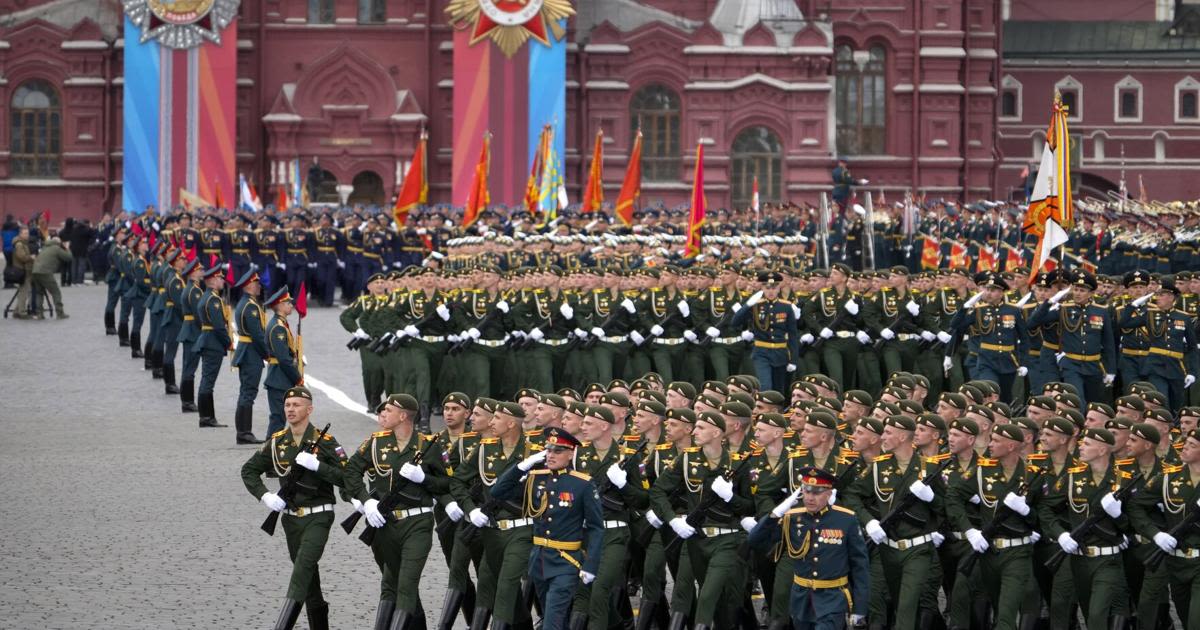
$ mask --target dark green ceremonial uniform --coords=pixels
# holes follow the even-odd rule
[[[862,328],[862,301],[854,292],[847,289],[841,293],[831,287],[826,287],[816,294],[802,310],[809,329],[819,339],[821,356],[827,374],[846,389],[851,388],[852,378],[856,371],[861,343],[855,336]],[[859,311],[853,314],[845,309],[849,300],[858,305]],[[828,329],[834,334],[827,339],[822,336],[823,329]]]
[[[1200,508],[1196,505],[1200,494],[1200,478],[1195,477],[1188,465],[1166,465],[1161,467],[1161,476],[1151,477],[1148,486],[1134,496],[1133,501],[1127,503],[1131,525],[1139,536],[1151,540],[1156,533],[1170,531]],[[1171,596],[1185,628],[1200,628],[1200,528],[1193,526],[1174,536],[1178,543],[1174,552],[1167,557],[1158,570],[1169,579]],[[1148,546],[1154,551],[1158,547],[1151,542]]]
[[[360,329],[373,339],[390,330],[380,328],[373,323],[372,316],[376,310],[382,310],[388,300],[388,296],[374,296],[366,294],[360,296],[340,314],[340,322],[346,331],[353,333]],[[368,408],[373,409],[385,393],[385,375],[381,359],[376,353],[369,350],[366,344],[359,348],[365,397]]]

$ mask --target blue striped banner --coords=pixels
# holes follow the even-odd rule
[[[139,43],[141,30],[126,17],[124,29],[123,144],[123,175],[122,198],[123,209],[140,213],[147,205],[153,205],[163,212],[159,199],[160,75],[160,45],[155,41]]]
[[[528,159],[525,173],[531,168],[539,145],[540,134],[544,125],[550,124],[554,126],[553,148],[556,155],[565,156],[565,137],[566,66],[567,48],[565,39],[555,40],[547,28],[552,45],[548,47],[533,39],[525,44],[529,51],[528,134]],[[561,20],[561,32],[566,33],[566,20]]]

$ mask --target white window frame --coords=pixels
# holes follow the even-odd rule
[[[1091,136],[1093,152],[1093,160],[1097,162],[1103,162],[1106,158],[1107,138],[1108,140],[1107,134],[1102,131],[1098,131]]]
[[[1000,113],[999,120],[1005,122],[1020,122],[1023,117],[1023,87],[1022,83],[1011,75],[1005,75],[1002,79],[1000,89]],[[1004,91],[1013,90],[1016,92],[1016,115],[1011,117],[1003,115],[1003,97]]]
[[[1115,84],[1113,93],[1114,107],[1113,114],[1115,122],[1130,123],[1141,123],[1143,116],[1143,88],[1141,83],[1129,75],[1127,75]],[[1136,90],[1137,115],[1132,117],[1122,116],[1121,109],[1121,93],[1126,90]]]
[[[1174,89],[1174,104],[1173,106],[1175,123],[1200,123],[1200,82],[1190,75],[1175,84]],[[1190,118],[1182,118],[1180,110],[1180,98],[1182,93],[1188,91],[1197,93],[1197,116]]]
[[[1076,93],[1076,104],[1075,111],[1068,111],[1068,121],[1073,122],[1081,122],[1083,118],[1084,102],[1084,95],[1083,84],[1069,74],[1055,84],[1055,89],[1059,91],[1070,90]]]

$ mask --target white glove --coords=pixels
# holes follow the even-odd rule
[[[932,342],[938,337],[931,332],[926,330],[922,330],[920,335],[923,340],[927,342]]]
[[[641,334],[636,331],[631,331],[629,334],[630,338],[634,341],[636,345],[640,346],[645,342],[645,338]]]
[[[488,517],[482,512],[480,508],[474,508],[469,514],[469,519],[472,524],[477,527],[480,528],[486,527],[489,523]]]
[[[596,578],[595,574],[586,571],[580,570],[579,576],[583,584],[587,585],[592,583]]]
[[[585,339],[589,336],[587,332],[580,328],[575,328],[573,332],[575,336],[581,339]]]
[[[862,615],[854,614],[850,614],[850,624],[852,628],[856,628],[861,627],[866,623],[866,616]]]
[[[733,494],[733,483],[723,477],[717,477],[710,485],[711,489],[724,501],[727,502],[731,501]]]
[[[895,338],[895,333],[889,328],[885,328],[880,331],[880,335],[883,339],[887,340],[891,340]]]
[[[282,270],[286,270],[286,264],[282,262],[276,262],[276,267]]]
[[[947,356],[948,357],[944,357],[943,364],[943,368],[944,372],[948,374],[951,370],[953,366],[953,361],[951,357]]]
[[[945,540],[945,536],[939,532],[935,531],[930,534],[935,548],[939,548],[943,544]]]
[[[1105,512],[1112,518],[1119,518],[1121,515],[1122,509],[1122,502],[1116,498],[1111,491],[1102,497],[1101,504]]]
[[[559,308],[560,314],[566,319],[572,319],[574,312],[572,307],[568,304],[564,302]]]
[[[846,311],[853,315],[857,315],[859,312],[859,306],[852,298],[843,305]]]
[[[664,524],[657,516],[653,510],[648,510],[645,515],[645,519],[653,528],[658,529]]]
[[[687,539],[694,535],[696,531],[694,527],[687,523],[684,517],[678,516],[669,521],[672,529],[680,538]]]
[[[983,293],[982,291],[976,293],[963,304],[963,308],[969,309],[972,308],[982,299]]]
[[[686,318],[690,316],[690,308],[685,300],[681,300],[676,305],[677,309],[682,316]]]
[[[610,465],[606,471],[606,475],[609,480],[616,488],[620,489],[624,488],[627,482],[627,473],[620,465]]]
[[[741,518],[740,523],[741,527],[748,533],[752,531],[755,526],[757,525],[757,521],[752,517],[748,516]]]
[[[1017,372],[1017,377],[1025,377],[1028,373],[1028,368],[1025,366],[1019,366]]]
[[[871,340],[869,335],[865,332],[860,330],[856,332],[856,337],[859,342],[864,345],[870,343]]]
[[[481,332],[476,328],[472,327],[466,331],[466,335],[470,337],[471,339],[476,340],[480,338]]]
[[[539,341],[543,340],[545,336],[543,332],[540,328],[535,328],[529,332],[527,335],[535,341]]]
[[[386,519],[378,509],[379,500],[374,499],[368,499],[364,504],[364,514],[370,526],[377,528],[383,527],[386,523]]]
[[[1146,304],[1153,296],[1153,294],[1147,293],[1147,294],[1132,301],[1131,305],[1135,307],[1140,307]]]
[[[1070,293],[1070,286],[1060,291],[1050,298],[1050,303],[1054,304],[1058,304],[1066,295]]]
[[[1076,554],[1079,549],[1079,545],[1071,536],[1069,532],[1063,532],[1058,538],[1057,540],[1060,547],[1066,554]]]
[[[444,321],[448,321],[450,318],[450,313],[448,309],[445,304],[439,304],[435,309],[435,311],[439,317]]]
[[[947,332],[943,331],[939,331],[936,336],[939,341],[944,344],[948,344],[952,341],[953,337]]]
[[[720,332],[717,328],[710,326],[705,330],[705,334],[714,339],[720,337]]]
[[[415,325],[409,324],[404,327],[404,333],[410,336],[415,337],[419,337],[420,331]]]
[[[601,327],[597,326],[590,329],[591,334],[599,339],[603,340],[606,335],[604,330]]]
[[[1190,374],[1186,374],[1184,381],[1184,389],[1188,388],[1196,382],[1196,377]]]
[[[538,464],[543,462],[546,458],[547,452],[543,450],[536,453],[526,458],[519,463],[518,464],[518,469],[526,473]]]
[[[934,493],[931,487],[920,480],[916,480],[909,487],[910,492],[920,500],[927,503],[932,501],[934,497]]]
[[[754,334],[747,330],[740,333],[740,338],[744,341],[749,342],[754,340]]]
[[[451,335],[447,335],[447,339],[451,342],[453,343],[457,343],[463,338],[459,335],[449,334]]]
[[[973,528],[966,530],[965,534],[972,548],[978,553],[983,553],[989,548],[989,544],[979,529]]]
[[[683,337],[690,342],[694,343],[698,341],[698,336],[691,330],[684,330]]]
[[[1165,553],[1171,554],[1174,551],[1178,544],[1177,540],[1172,536],[1165,532],[1160,532],[1154,535],[1153,540],[1158,547]]]
[[[1055,354],[1055,360],[1057,364],[1061,364],[1061,362],[1066,356],[1065,352],[1059,352]]]
[[[864,529],[872,541],[876,544],[883,544],[887,539],[886,533],[883,529],[878,520],[873,519],[867,523]]]
[[[741,303],[735,303],[730,307],[732,311],[735,314],[740,311],[743,307]]]
[[[828,339],[835,335],[833,331],[827,327],[824,327],[819,333],[820,337],[824,339]]]
[[[1028,516],[1030,512],[1030,508],[1027,503],[1026,497],[1010,492],[1004,497],[1004,505],[1022,516]]]
[[[264,506],[273,511],[278,512],[282,511],[286,508],[286,504],[276,493],[266,492],[260,499]]]
[[[345,269],[347,264],[343,261],[340,260],[336,262],[339,269]]]
[[[621,302],[622,309],[623,308],[630,314],[636,313],[635,305],[630,299],[626,298]]]
[[[317,263],[313,262],[311,262],[307,264],[308,268],[314,269],[317,268]]]
[[[402,465],[399,471],[400,475],[406,479],[419,484],[425,480],[426,475],[422,468],[418,465],[406,462],[406,463]]]
[[[1112,385],[1115,380],[1115,374],[1105,374],[1103,378],[1103,384],[1106,386]]]
[[[774,518],[780,518],[787,512],[792,509],[799,500],[803,489],[799,487],[791,493],[771,511],[770,515]]]
[[[1018,308],[1022,307],[1030,300],[1033,295],[1033,292],[1028,292],[1015,304]]]
[[[663,334],[664,330],[659,324],[654,324],[650,330],[652,336],[659,336]]]
[[[752,307],[763,300],[764,292],[760,290],[749,297],[746,301],[745,306],[748,307]]]
[[[810,333],[804,333],[800,338],[800,343],[805,344],[812,344],[815,340],[814,336]]]
[[[305,451],[297,454],[295,458],[295,463],[311,471],[316,471],[319,467],[319,462],[315,455],[309,452]]]
[[[1031,538],[1033,543],[1037,543],[1041,538],[1042,537],[1039,531],[1032,531],[1030,535]]]
[[[506,300],[502,299],[496,303],[496,308],[502,312],[507,314],[510,310],[509,305]]]
[[[833,488],[831,491],[831,497],[830,495],[829,505],[833,505],[836,504],[837,498],[837,489]]]
[[[797,365],[793,363],[788,363],[786,366],[786,371],[789,373],[795,372],[797,369]]]
[[[970,499],[970,503],[976,505],[980,504],[981,500],[979,495],[977,494],[973,494]]]
[[[354,338],[364,339],[368,339],[371,337],[363,329],[359,328],[353,333]]]
[[[906,309],[913,317],[918,316],[920,312],[920,307],[915,301],[911,300],[906,303]]]
[[[802,311],[800,307],[793,303],[791,306],[795,319],[800,320],[802,315]]]
[[[356,513],[362,514],[363,510],[363,503],[357,499],[351,498],[350,501]]]
[[[459,522],[465,514],[455,501],[452,501],[445,506],[445,512],[448,518],[453,522]]]

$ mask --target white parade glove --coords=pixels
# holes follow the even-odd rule
[[[543,340],[545,336],[543,332],[540,328],[535,328],[529,332],[527,335],[535,341],[539,341]]]
[[[414,325],[410,324],[405,326],[404,331],[407,335],[414,337],[418,337],[420,334],[420,330]]]
[[[1041,536],[1040,532],[1036,531],[1032,531],[1030,535],[1031,538],[1033,543],[1037,543],[1041,538]]]
[[[1165,532],[1160,532],[1154,535],[1153,540],[1158,547],[1165,553],[1170,554],[1175,550],[1178,544],[1177,540],[1172,536]]]
[[[370,337],[363,329],[359,328],[353,333],[354,338],[365,339],[369,339]]]
[[[379,500],[374,499],[368,499],[364,504],[364,514],[370,526],[377,528],[383,527],[386,523],[386,519],[378,509]]]
[[[406,462],[406,463],[402,465],[399,472],[401,476],[414,483],[422,483],[425,479],[426,475],[422,468],[418,465]]]
[[[1019,366],[1017,372],[1017,377],[1025,377],[1028,373],[1028,368],[1025,366]]]
[[[1153,294],[1147,293],[1147,294],[1132,301],[1131,305],[1135,307],[1140,307],[1146,304],[1153,296]]]
[[[1010,492],[1004,497],[1004,505],[1022,516],[1028,516],[1030,512],[1030,508],[1027,503],[1026,497]]]
[[[797,365],[793,363],[788,363],[786,366],[786,371],[790,373],[795,372],[797,369]]]
[[[780,518],[787,512],[792,509],[799,500],[803,489],[799,487],[791,493],[771,511],[771,516],[774,518]]]
[[[828,339],[832,337],[834,333],[830,328],[826,327],[821,329],[819,333],[820,337],[824,339]]]
[[[760,290],[753,294],[746,300],[745,305],[747,307],[752,307],[763,300],[764,292]]]
[[[640,346],[645,342],[645,338],[641,334],[636,331],[631,331],[629,334],[630,338],[635,342],[635,345]]]
[[[754,334],[750,331],[746,330],[740,334],[740,338],[744,341],[749,342],[754,340]]]
[[[850,614],[850,624],[852,628],[864,627],[866,623],[866,616],[857,614]]]
[[[930,534],[935,548],[939,548],[944,543],[945,539],[944,535],[939,532],[935,531]]]
[[[1115,374],[1105,374],[1103,378],[1103,384],[1106,386],[1112,385],[1115,380]]]
[[[1060,309],[1060,304],[1052,304],[1049,309],[1050,312],[1056,312]]]
[[[746,516],[741,519],[740,522],[741,527],[748,533],[750,533],[756,525],[757,521],[751,516]]]
[[[572,319],[574,312],[572,307],[568,304],[564,302],[559,308],[560,314],[566,319]]]
[[[735,303],[730,307],[732,311],[735,314],[740,311],[743,307],[741,303]]]
[[[664,524],[657,516],[653,510],[648,510],[645,515],[645,519],[653,528],[658,529]]]
[[[873,519],[867,523],[864,529],[872,541],[876,544],[883,544],[887,539],[886,533],[883,529],[878,520]]]
[[[984,292],[980,291],[976,293],[963,304],[963,308],[969,309],[974,307],[982,298]]]
[[[469,519],[472,524],[477,527],[480,528],[486,527],[489,523],[488,517],[482,512],[480,508],[474,508],[469,514]]]
[[[932,342],[938,337],[931,332],[927,330],[922,330],[920,335],[923,340],[927,342]]]
[[[1071,290],[1069,286],[1068,288],[1063,289],[1050,298],[1050,303],[1054,304],[1058,304],[1064,297],[1070,293]]]
[[[627,473],[621,466],[615,465],[610,465],[606,471],[606,475],[609,480],[616,488],[620,489],[624,488],[627,482]]]
[[[696,531],[694,527],[687,523],[684,517],[678,516],[669,521],[672,529],[680,538],[687,539],[694,535]]]
[[[1028,292],[1015,304],[1018,308],[1022,307],[1032,298],[1033,294],[1032,292]]]
[[[791,305],[791,306],[795,320],[800,320],[802,315],[802,311],[800,307],[794,304]]]
[[[449,334],[451,335],[447,335],[447,339],[451,342],[453,343],[457,343],[463,338],[459,335]]]
[[[592,583],[596,578],[595,574],[582,570],[578,573],[583,584],[587,585]]]
[[[471,339],[476,340],[480,338],[481,332],[476,328],[472,327],[466,331],[466,335],[470,337]]]
[[[989,548],[989,544],[979,529],[973,528],[966,530],[965,534],[972,548],[978,553],[983,553]]]
[[[979,505],[981,500],[979,495],[977,494],[973,494],[970,499],[970,503],[971,503],[975,505]]]
[[[880,331],[880,335],[883,339],[887,340],[891,340],[895,338],[895,333],[889,328],[885,328]]]
[[[357,499],[351,497],[350,501],[356,513],[362,514],[363,510],[363,503]]]
[[[931,487],[920,480],[916,480],[909,487],[910,492],[920,500],[927,503],[932,501],[934,497],[934,493]]]
[[[663,334],[664,330],[659,324],[654,324],[650,330],[652,336],[659,336]]]
[[[830,497],[829,504],[832,505],[836,504],[837,498],[837,489],[833,488],[831,491],[831,495]]]
[[[720,337],[720,332],[717,328],[710,326],[705,330],[705,334],[714,339]]]
[[[913,317],[918,316],[920,312],[920,307],[915,301],[911,300],[906,303],[906,309]]]
[[[951,357],[947,356],[948,357],[944,357],[943,364],[943,368],[944,372],[948,374],[951,370],[953,366],[953,361]]]
[[[502,299],[496,303],[496,308],[502,312],[507,314],[510,310],[509,305],[506,300]]]
[[[445,304],[439,304],[435,309],[435,311],[439,317],[444,321],[448,321],[450,318],[450,313],[448,309]]]
[[[295,458],[295,463],[311,471],[316,471],[319,467],[319,462],[315,455],[306,451],[297,454]]]
[[[859,312],[859,306],[852,298],[843,305],[846,311],[853,315],[857,315]]]
[[[282,270],[286,270],[286,264],[282,262],[276,262],[276,267]]]
[[[1061,364],[1061,362],[1066,356],[1065,352],[1059,352],[1055,354],[1055,359],[1057,364]]]
[[[276,493],[266,492],[260,499],[264,506],[273,511],[280,512],[286,509],[286,504]]]
[[[691,330],[685,330],[683,333],[683,337],[690,342],[694,343],[698,341],[698,336]]]
[[[585,339],[589,336],[587,332],[580,328],[575,328],[573,332],[575,336],[581,339]]]
[[[1112,492],[1109,492],[1102,497],[1101,504],[1105,512],[1111,517],[1115,519],[1120,517],[1122,512],[1122,502],[1116,498]]]
[[[943,331],[939,331],[936,336],[939,341],[944,344],[948,344],[952,341],[953,337],[947,332]]]
[[[635,314],[636,312],[635,305],[630,299],[626,298],[621,302],[622,309],[623,308],[630,314]]]
[[[800,344],[812,344],[815,340],[814,336],[810,333],[804,333],[800,338]]]
[[[711,489],[724,501],[727,502],[731,501],[733,494],[733,483],[723,477],[717,477],[710,485]]]
[[[871,340],[869,335],[865,332],[860,330],[856,332],[855,336],[858,341],[862,344],[868,344]]]
[[[690,308],[685,300],[681,300],[676,305],[677,309],[682,316],[686,318],[690,316]]]
[[[518,464],[518,469],[524,472],[527,472],[537,465],[545,460],[547,455],[546,451],[540,451],[526,458]]]
[[[603,340],[606,335],[604,330],[601,327],[597,326],[590,329],[590,333],[594,336],[601,340]]]
[[[1058,538],[1057,540],[1060,547],[1066,554],[1076,554],[1079,549],[1079,545],[1071,536],[1069,532],[1063,532]]]
[[[336,262],[339,269],[345,269],[347,264],[343,261],[340,260]]]
[[[1185,389],[1190,387],[1196,382],[1196,378],[1194,375],[1188,374],[1185,375],[1184,384]]]
[[[455,501],[452,501],[445,506],[445,512],[448,518],[453,522],[457,522],[463,518],[464,513]]]

